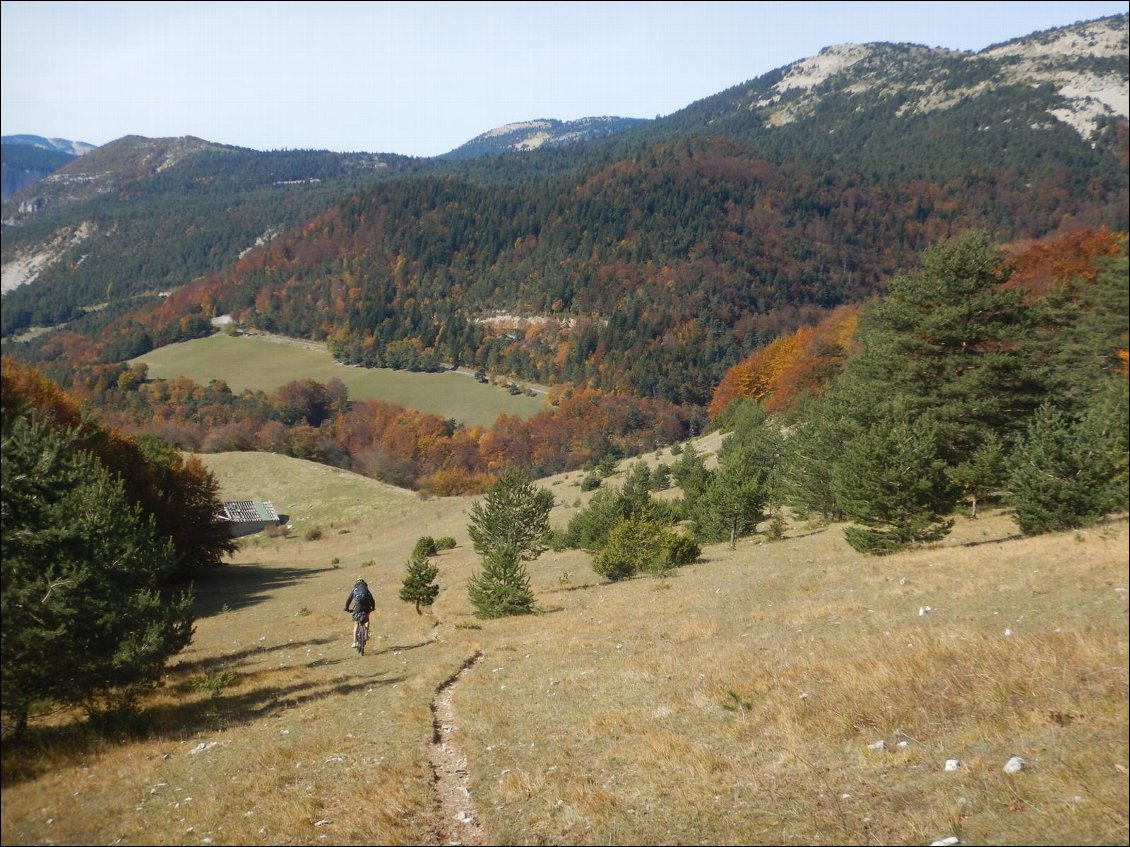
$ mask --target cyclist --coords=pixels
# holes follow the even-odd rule
[[[353,639],[353,648],[357,647],[361,627],[363,627],[367,638],[369,633],[370,621],[370,615],[375,609],[375,600],[364,579],[358,578],[347,596],[344,610],[351,613],[354,622],[352,631]]]

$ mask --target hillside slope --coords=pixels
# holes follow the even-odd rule
[[[61,734],[43,736],[34,763],[5,746],[3,843],[280,843],[922,844],[950,836],[977,844],[1123,843],[1127,832],[1127,527],[1125,518],[1089,531],[1021,540],[1004,512],[961,523],[943,545],[886,557],[865,559],[848,548],[838,527],[795,522],[782,542],[713,547],[669,578],[603,584],[578,552],[547,553],[529,567],[541,614],[483,622],[472,617],[465,582],[479,567],[466,532],[468,498],[420,498],[350,474],[278,456],[206,455],[227,497],[266,496],[292,518],[289,536],[247,538],[232,564],[198,581],[200,615],[193,642],[146,704],[147,734],[110,742],[62,731],[66,716],[45,717]],[[441,590],[435,606],[421,617],[396,597],[412,545],[421,534],[455,537],[458,546],[436,557]],[[363,658],[349,649],[344,595],[358,574],[377,590],[374,649]],[[540,481],[556,495],[555,526],[582,498],[576,474]],[[451,752],[463,806],[441,805],[438,746]],[[1013,755],[1026,760],[1018,774],[1001,771]]]

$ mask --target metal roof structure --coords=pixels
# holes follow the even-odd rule
[[[279,523],[278,513],[270,501],[262,500],[247,500],[245,501],[230,501],[224,502],[222,511],[216,518],[236,523]]]

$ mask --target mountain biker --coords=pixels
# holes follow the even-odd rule
[[[362,626],[368,639],[370,620],[370,615],[375,609],[375,600],[364,579],[358,578],[355,582],[346,599],[344,610],[351,613],[354,622],[352,631],[354,648],[356,648]]]

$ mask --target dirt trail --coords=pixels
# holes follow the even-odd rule
[[[453,701],[453,689],[456,681],[475,667],[483,659],[482,652],[477,652],[465,662],[459,670],[440,686],[431,705],[433,716],[433,736],[429,754],[429,760],[433,770],[436,792],[441,814],[440,835],[443,843],[451,845],[483,845],[489,843],[474,806],[469,789],[466,759],[450,744],[450,736],[457,726]]]

